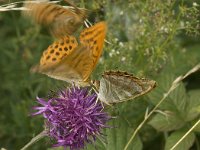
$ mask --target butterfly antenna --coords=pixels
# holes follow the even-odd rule
[[[87,19],[85,19],[85,22],[84,22],[87,28],[91,27],[92,25],[92,23]]]
[[[89,28],[90,27],[87,22],[87,18],[85,21],[84,19],[84,23],[87,28]]]
[[[87,28],[91,27],[93,24],[87,19],[85,19],[84,23]],[[108,44],[112,45],[112,43],[105,39],[103,40]]]

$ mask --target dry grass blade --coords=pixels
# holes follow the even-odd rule
[[[145,118],[139,125],[135,130],[132,135],[125,147],[124,150],[127,150],[130,144],[138,132],[144,124],[156,110],[160,105],[167,97],[171,92],[179,86],[180,82],[181,81],[191,74],[199,70],[200,68],[200,64],[198,64],[190,70],[184,75],[182,75],[176,78],[173,82],[170,88],[167,93],[164,94],[162,99],[159,102],[149,113]]]
[[[177,144],[181,143],[182,139],[183,141],[185,137],[186,138],[189,133],[200,123],[200,118],[188,131],[183,135],[185,136],[181,136],[183,137],[179,139],[179,141],[169,150],[173,150],[179,145]]]

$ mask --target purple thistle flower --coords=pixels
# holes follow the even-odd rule
[[[102,111],[103,109],[101,103],[97,102],[97,94],[89,94],[87,88],[80,88],[74,87],[68,89],[64,91],[60,91],[57,97],[50,98],[47,102],[41,98],[37,98],[38,102],[43,106],[33,108],[38,111],[32,115],[42,114],[46,120],[46,126],[47,132],[49,136],[54,138],[57,142],[56,146],[70,147],[71,150],[75,150],[79,149],[84,148],[85,143],[92,143],[96,140],[96,136],[102,135],[101,130],[103,128],[107,128],[106,123],[111,117],[106,113]]]

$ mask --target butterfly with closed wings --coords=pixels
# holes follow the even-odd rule
[[[34,72],[38,72],[49,76],[57,79],[66,81],[70,83],[74,83],[80,85],[89,85],[89,81],[88,79],[90,75],[94,69],[102,53],[103,47],[106,31],[106,22],[100,22],[88,28],[83,30],[80,35],[80,42],[79,44],[74,36],[66,36],[50,45],[43,53],[43,55],[40,60],[40,64],[30,69]]]
[[[99,81],[94,82],[94,84],[99,91],[98,94],[98,99],[103,102],[109,105],[116,103],[118,103],[130,100],[143,95],[149,92],[156,87],[156,82],[153,80],[151,80],[143,78],[138,78],[128,73],[119,71],[109,71],[104,73]]]

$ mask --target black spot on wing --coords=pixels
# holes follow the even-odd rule
[[[50,52],[51,54],[54,53],[54,50],[51,50]]]
[[[46,60],[50,59],[50,56],[48,56],[47,55]]]
[[[66,41],[67,45],[69,43],[69,39],[67,39]]]
[[[70,51],[72,48],[72,46],[70,44],[69,47]]]
[[[63,50],[68,51],[68,48],[66,47],[63,48],[65,49]]]
[[[52,61],[56,61],[56,58],[52,58]]]

